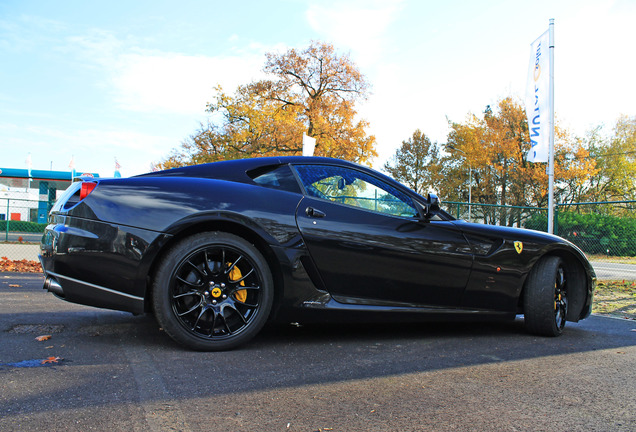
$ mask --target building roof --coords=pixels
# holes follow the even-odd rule
[[[73,177],[73,171],[31,170],[29,175],[29,169],[4,168],[0,168],[0,184],[14,188],[39,188],[41,181],[47,181],[50,187],[54,187],[59,190],[65,189],[72,183]],[[81,175],[82,171],[76,171],[75,174],[77,176]],[[98,173],[91,173],[92,176],[99,177]]]

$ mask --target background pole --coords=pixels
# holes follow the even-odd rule
[[[548,176],[549,183],[548,194],[548,233],[554,233],[554,209],[555,205],[554,200],[554,119],[554,19],[550,19],[549,30],[549,104],[550,108],[549,121],[549,153]]]

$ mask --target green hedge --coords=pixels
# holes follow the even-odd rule
[[[8,221],[9,225],[9,231],[12,232],[34,232],[32,233],[44,232],[45,228],[48,224],[42,224],[34,222],[22,221]],[[7,220],[0,221],[0,233],[6,232],[7,226],[7,222]]]
[[[583,214],[567,211],[560,211],[555,222],[555,233],[577,245],[585,252],[589,254],[605,254],[615,256],[636,256],[636,218],[631,218],[597,214],[598,213]],[[547,226],[547,218],[546,214],[535,215],[528,220],[525,226],[530,228]]]

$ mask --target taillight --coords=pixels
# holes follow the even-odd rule
[[[91,182],[82,182],[81,186],[79,199],[80,201],[84,199],[94,190],[97,185],[97,183]]]
[[[80,180],[72,184],[57,201],[52,210],[52,212],[66,210],[70,210],[91,194],[100,182],[96,181],[86,181]]]

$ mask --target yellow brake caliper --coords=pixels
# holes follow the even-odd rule
[[[235,265],[230,272],[229,277],[230,281],[235,281],[239,280],[242,276],[240,269]],[[247,290],[245,289],[235,291],[234,296],[238,301],[245,303],[247,296]],[[245,286],[244,280],[239,283],[239,286]],[[231,266],[231,263],[227,263],[228,266]]]

